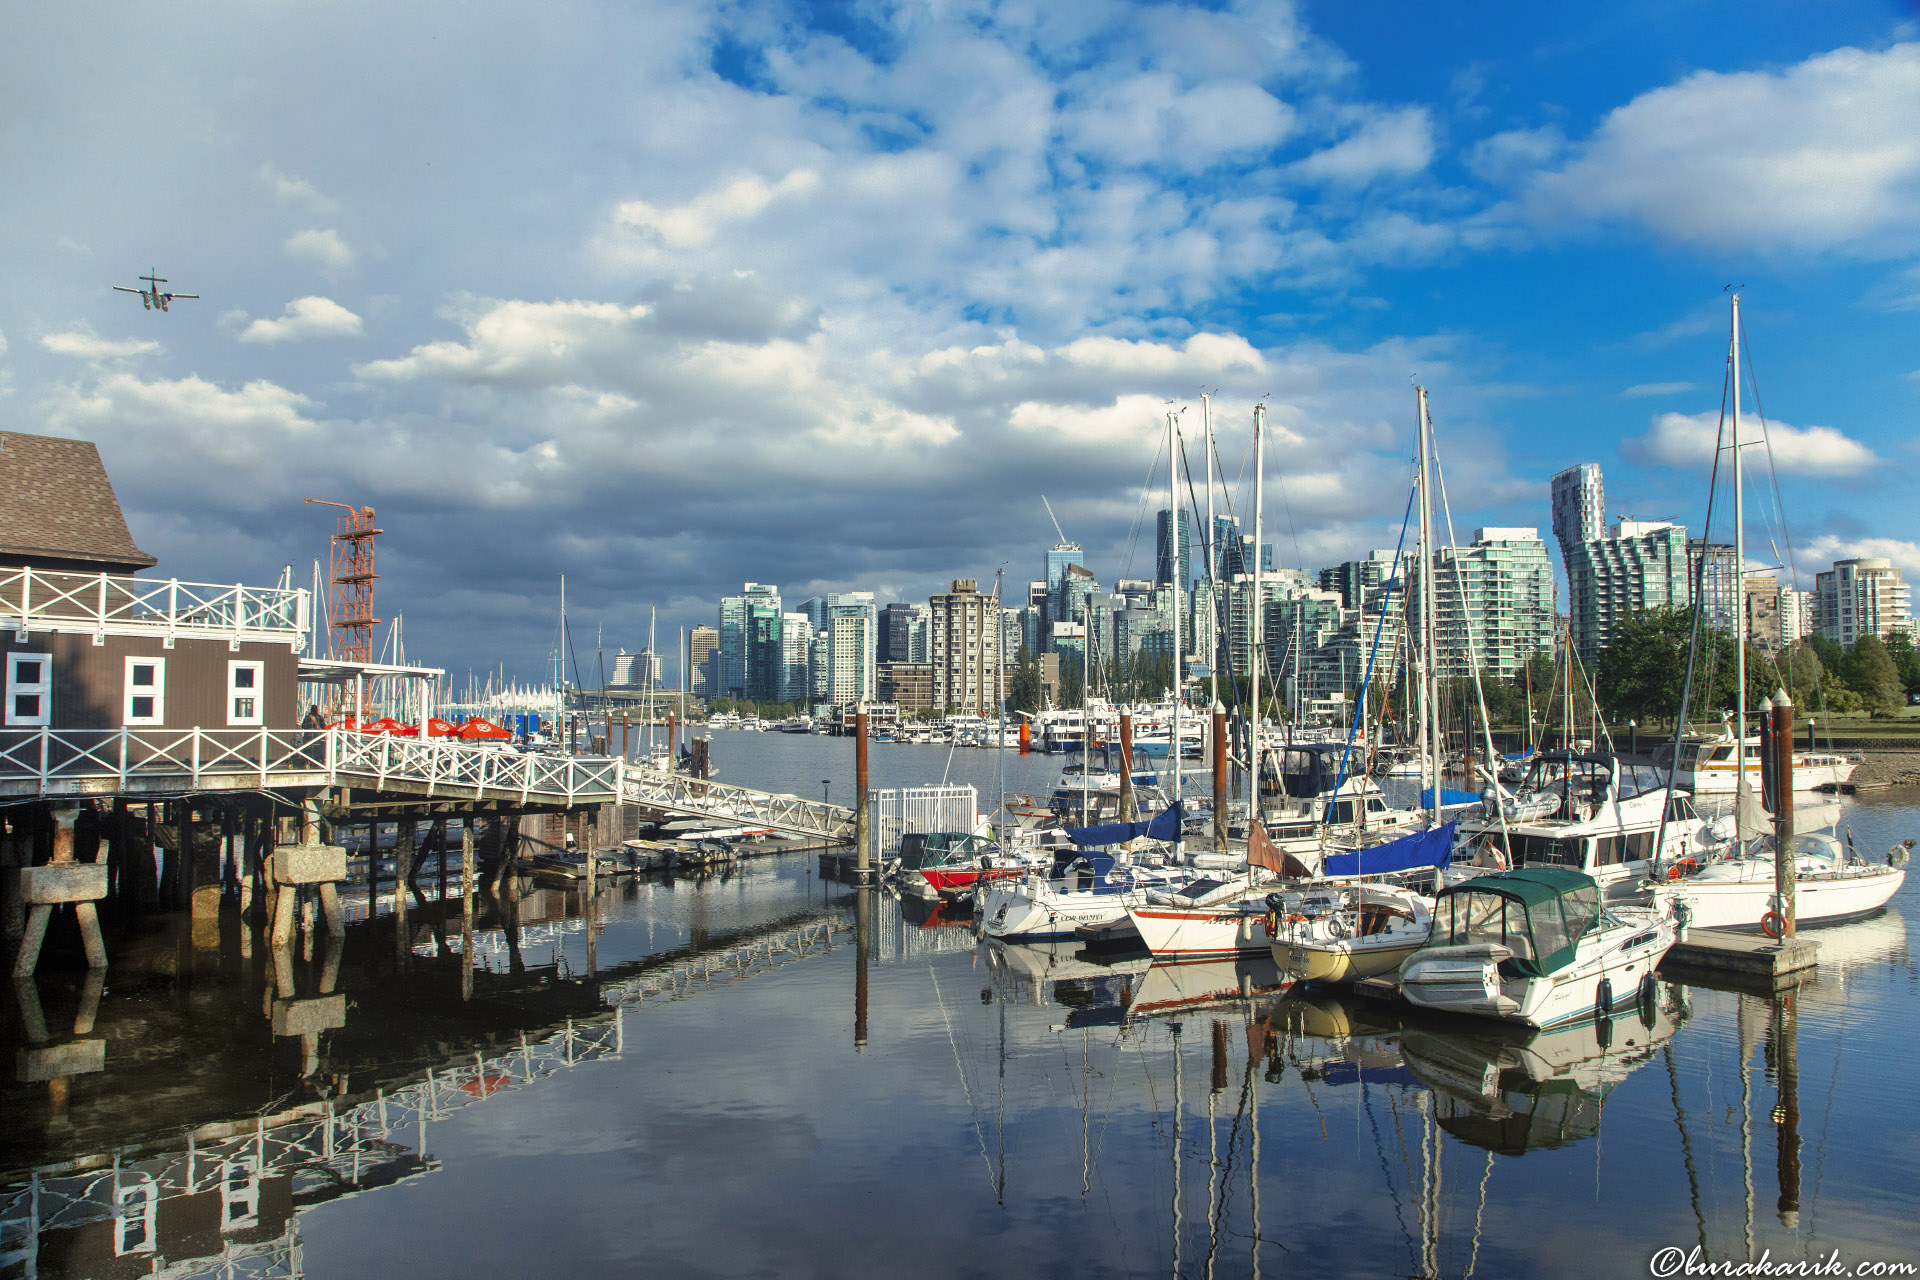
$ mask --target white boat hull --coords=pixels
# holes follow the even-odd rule
[[[1645,909],[1615,908],[1617,924],[1582,938],[1575,961],[1548,977],[1508,977],[1498,972],[1498,964],[1510,955],[1506,948],[1485,943],[1422,948],[1402,965],[1401,993],[1410,1003],[1429,1009],[1499,1018],[1542,1028],[1605,1015],[1613,1009],[1636,1000],[1679,933],[1673,916]]]
[[[991,938],[1034,941],[1072,937],[1080,925],[1098,926],[1127,917],[1130,894],[1122,892],[1057,891],[1043,882],[1038,888],[1030,881],[992,883],[980,892],[984,934]]]
[[[1148,903],[1129,906],[1127,914],[1155,960],[1197,960],[1240,957],[1271,958],[1273,941],[1265,926],[1264,890],[1253,896],[1195,908]]]
[[[1740,880],[1680,880],[1657,886],[1653,893],[1685,903],[1689,927],[1752,931],[1760,929],[1762,917],[1776,906],[1773,866],[1749,859],[1741,865],[1748,877]],[[1904,869],[1870,866],[1834,872],[1818,872],[1797,877],[1794,890],[1796,923],[1800,925],[1835,923],[1869,915],[1884,907],[1904,882]]]

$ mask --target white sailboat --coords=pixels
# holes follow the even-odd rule
[[[1733,752],[1733,742],[1746,743],[1745,610],[1735,608],[1736,712],[1723,749],[1732,762],[1721,770],[1718,749],[1711,750],[1701,773],[1700,747],[1693,749],[1694,778],[1726,779],[1735,795],[1736,842],[1722,857],[1673,864],[1678,876],[1648,888],[1655,903],[1683,903],[1691,922],[1700,927],[1765,930],[1776,935],[1784,925],[1780,862],[1790,862],[1793,885],[1793,916],[1798,924],[1834,923],[1867,915],[1884,907],[1904,881],[1907,848],[1898,846],[1878,865],[1857,857],[1830,834],[1793,834],[1790,850],[1778,851],[1763,833],[1767,824],[1747,779],[1760,765],[1758,750]],[[1745,555],[1741,443],[1740,298],[1736,292],[1731,298],[1730,381],[1735,563],[1744,567]],[[1790,706],[1783,688],[1768,705]],[[1794,786],[1800,786],[1800,757],[1794,757]],[[1814,776],[1837,777],[1833,765]],[[1676,768],[1688,762],[1684,752]]]

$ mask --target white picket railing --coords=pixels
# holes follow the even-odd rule
[[[608,757],[565,757],[438,739],[424,740],[330,730],[120,728],[99,730],[0,729],[0,796],[41,796],[157,793],[275,786],[352,785],[436,796],[584,804],[612,802],[618,795],[618,762]]]
[[[0,570],[0,629],[49,631],[282,642],[296,649],[304,643],[309,622],[310,592],[305,589],[198,583],[107,574],[91,575],[18,568]]]
[[[871,858],[876,862],[897,852],[903,835],[909,833],[972,832],[979,819],[977,790],[972,784],[937,784],[927,786],[894,790],[869,790]]]

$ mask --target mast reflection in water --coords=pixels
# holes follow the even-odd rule
[[[1905,934],[1912,889],[1879,918],[1819,932],[1823,961],[1814,981],[1785,996],[1660,985],[1646,1006],[1543,1035],[1406,1016],[1397,1007],[1301,989],[1258,965],[1160,967],[1055,948],[984,946],[950,911],[823,882],[795,855],[703,879],[608,882],[591,902],[578,887],[520,878],[482,887],[468,928],[458,898],[412,900],[402,934],[385,900],[344,941],[275,955],[227,919],[217,940],[161,918],[115,940],[105,985],[53,966],[10,996],[0,1182],[0,1276],[501,1274],[896,1274],[1473,1275],[1641,1274],[1655,1248],[1701,1244],[1709,1256],[1904,1258],[1917,1156],[1903,1119],[1920,1109],[1911,1072],[1920,990]],[[1849,805],[1863,847],[1920,817],[1912,804]]]

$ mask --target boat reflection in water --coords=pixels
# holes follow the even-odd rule
[[[1598,1135],[1604,1100],[1615,1086],[1673,1036],[1690,1012],[1682,987],[1657,981],[1647,1000],[1603,1019],[1529,1034],[1518,1028],[1458,1024],[1407,1026],[1399,1037],[1404,1058],[1413,1075],[1432,1092],[1438,1126],[1458,1139],[1500,1154],[1517,1156],[1530,1149],[1561,1147]]]
[[[1256,1000],[1284,995],[1295,986],[1295,976],[1280,969],[1268,954],[1194,963],[1156,963],[1148,967],[1140,979],[1126,1013],[1129,1018],[1156,1017],[1200,1010],[1244,1006]]]

